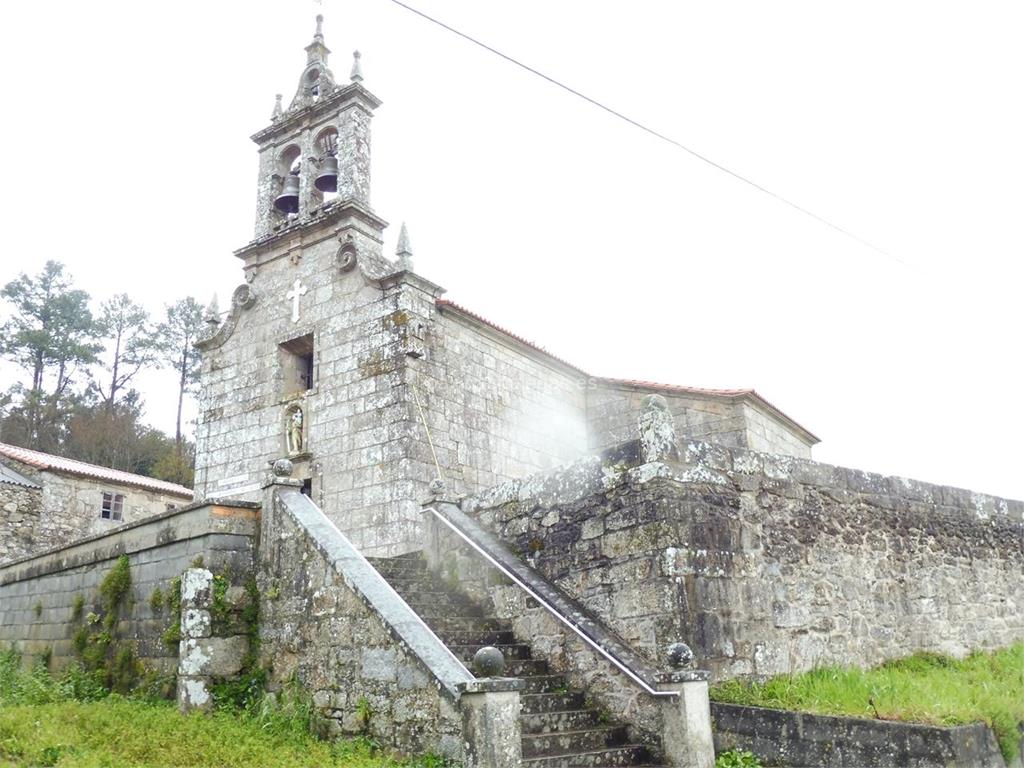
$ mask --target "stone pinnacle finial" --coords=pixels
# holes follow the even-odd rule
[[[220,321],[220,316],[217,296],[215,292],[205,312],[204,320],[208,325],[213,326],[219,325]]]
[[[323,36],[322,30],[323,18],[323,14],[318,14],[316,17],[316,29],[314,37],[322,42]]]
[[[276,121],[283,113],[282,101],[283,95],[279,93],[275,95],[275,103],[272,114],[271,119],[272,121]]]
[[[353,63],[350,75],[350,80],[353,82],[361,82],[363,79],[360,60],[361,56],[360,52],[357,50],[353,52]]]
[[[412,271],[412,252],[407,229],[406,223],[402,222],[398,238],[396,250],[396,255],[398,258],[400,268],[406,271]]]

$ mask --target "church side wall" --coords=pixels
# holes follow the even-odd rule
[[[719,678],[774,675],[826,664],[873,664],[924,649],[961,655],[971,650],[1002,647],[1024,638],[1024,503],[796,459],[687,441],[679,445],[686,464],[623,466],[623,454],[502,487],[463,503],[546,575],[616,629],[632,646],[656,659],[664,646],[681,638],[696,650],[698,663]]]
[[[423,398],[421,402],[439,460],[455,490],[471,493],[502,481],[548,469],[575,458],[587,450],[584,388],[580,374],[555,367],[476,324],[442,310],[436,314],[431,352],[415,365],[413,374]],[[419,440],[426,438],[420,429]]]
[[[804,459],[811,459],[811,446],[778,421],[766,413],[748,403],[743,403],[741,407],[747,436],[747,448],[754,451],[791,456]]]
[[[741,403],[730,400],[658,391],[665,397],[675,421],[677,432],[696,439],[709,440],[730,447],[747,448],[747,430]],[[593,381],[587,389],[587,413],[591,437],[590,450],[601,450],[633,438],[635,434],[637,418],[643,409],[644,398],[651,394],[651,390],[616,387]]]

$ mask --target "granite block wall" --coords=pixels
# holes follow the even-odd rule
[[[599,458],[585,459],[563,470],[503,485],[462,504],[548,577],[615,628],[631,644],[654,659],[665,645],[680,639],[694,647],[698,664],[721,678],[775,675],[830,663],[868,665],[925,649],[960,655],[974,649],[1006,646],[1024,637],[1024,503],[796,459],[690,441],[679,442],[681,463],[640,464],[636,444],[625,444]]]
[[[131,590],[113,634],[131,645],[146,667],[166,675],[175,672],[178,662],[178,647],[165,643],[163,634],[178,619],[165,605],[151,606],[151,597],[156,588],[165,594],[172,589],[172,581],[199,558],[217,572],[226,571],[233,574],[251,573],[257,512],[250,506],[212,504],[194,506],[132,524],[107,534],[89,538],[0,568],[0,646],[16,648],[26,659],[49,654],[56,669],[78,658],[71,638],[88,619],[88,613],[103,613],[98,588],[122,554],[129,556]]]
[[[270,689],[278,689],[294,679],[301,684],[328,722],[330,734],[366,734],[400,750],[417,754],[431,751],[459,759],[462,755],[462,716],[454,699],[443,694],[427,667],[388,631],[383,621],[348,584],[324,544],[287,512],[278,498],[264,508],[259,559],[259,585],[261,597],[261,655],[263,665],[271,670]]]

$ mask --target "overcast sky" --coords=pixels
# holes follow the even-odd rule
[[[1024,499],[1020,286],[1024,259],[1024,114],[1021,95],[1023,6],[1018,2],[657,2],[408,0],[412,3],[878,245],[883,255],[383,0],[132,3],[98,2],[7,3],[0,25],[4,166],[0,284],[59,258],[96,300],[124,290],[153,310],[186,294],[226,301],[243,276],[233,252],[252,238],[257,152],[248,137],[268,123],[276,92],[293,95],[319,12],[336,79],[347,82],[353,48],[361,50],[365,85],[385,103],[376,113],[373,142],[373,206],[389,222],[387,249],[393,251],[399,223],[407,220],[418,272],[449,289],[448,296],[595,374],[708,387],[751,387],[820,437],[817,459]],[[173,376],[164,373],[143,380],[150,420],[173,431]]]

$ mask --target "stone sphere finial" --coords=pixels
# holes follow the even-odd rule
[[[667,654],[669,665],[675,669],[682,669],[688,667],[693,663],[695,656],[691,648],[686,644],[682,642],[677,642],[669,645]]]
[[[291,476],[293,469],[293,464],[288,458],[282,458],[277,460],[273,463],[272,472],[275,477],[282,478],[287,478]]]
[[[505,660],[503,655],[500,650],[492,646],[486,646],[479,649],[473,656],[473,664],[474,670],[479,677],[497,677],[502,675],[505,669]]]

